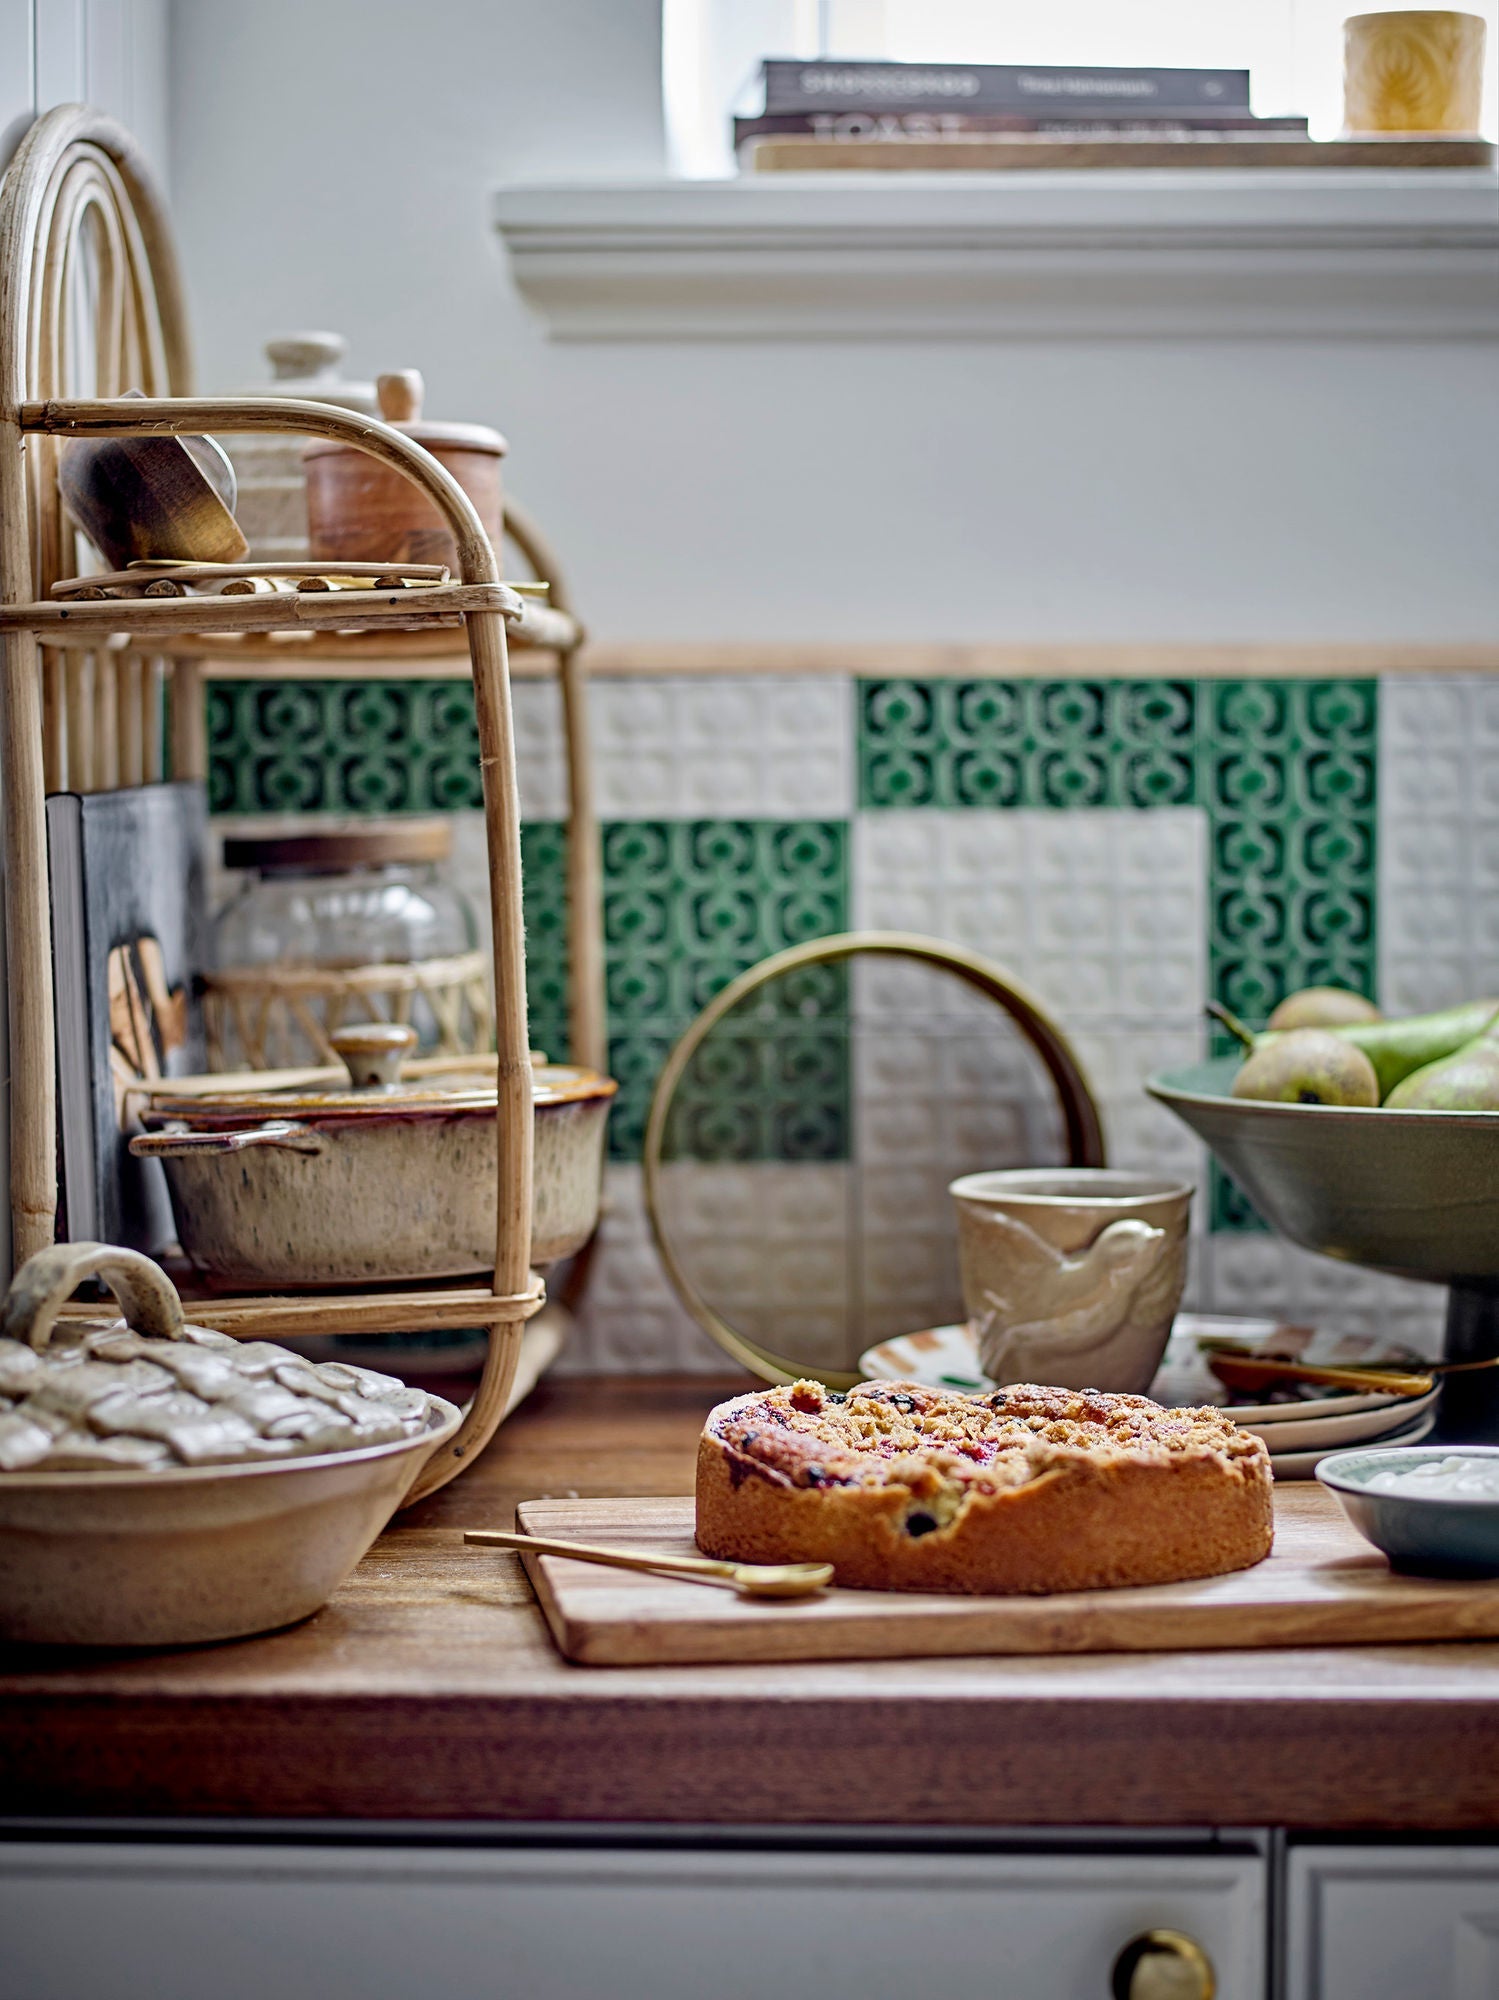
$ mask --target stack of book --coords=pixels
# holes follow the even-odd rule
[[[1250,109],[1250,72],[1234,69],[1091,68],[772,59],[763,62],[764,111],[733,119],[734,148],[742,168],[752,171],[1044,168],[1119,166],[1389,166],[1397,146],[1401,165],[1485,165],[1491,151],[1482,141],[1433,137],[1314,142],[1304,116],[1256,117]]]

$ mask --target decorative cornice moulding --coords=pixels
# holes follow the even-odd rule
[[[520,291],[558,341],[689,339],[1321,338],[1492,339],[1499,337],[1499,177],[1490,171],[1243,172],[1203,171],[1014,175],[821,175],[738,181],[506,187],[494,196],[493,215]]]

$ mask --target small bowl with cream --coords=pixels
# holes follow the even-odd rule
[[[1393,1568],[1409,1573],[1460,1578],[1499,1577],[1499,1447],[1462,1445],[1351,1450],[1330,1454],[1316,1468],[1316,1479],[1335,1493],[1353,1526],[1388,1557]]]

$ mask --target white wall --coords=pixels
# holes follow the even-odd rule
[[[7,158],[35,115],[63,102],[89,102],[107,111],[138,136],[161,176],[167,165],[167,0],[0,0],[0,162]]]
[[[512,440],[512,482],[562,541],[592,626],[607,638],[1476,639],[1498,632],[1499,372],[1489,346],[1343,342],[986,344],[548,344],[512,288],[485,201],[502,180],[653,176],[663,167],[654,0],[434,0],[418,14],[393,0],[176,0],[172,30],[175,193],[206,383],[229,387],[257,377],[260,340],[295,325],[331,325],[350,336],[357,373],[416,363],[429,375],[431,414],[496,421]]]
[[[36,115],[58,103],[89,101],[110,112],[138,136],[161,176],[167,171],[167,0],[0,0],[0,167],[7,161]],[[7,1181],[9,1101],[4,1078],[0,1076],[0,1187]],[[10,1218],[8,1201],[0,1201],[0,1274],[10,1272]],[[3,927],[0,923],[0,1049],[6,1042]]]

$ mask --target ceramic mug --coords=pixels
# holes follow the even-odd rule
[[[985,1372],[997,1383],[1027,1382],[1143,1394],[1159,1367],[1185,1282],[1191,1185],[1171,1178],[1103,1169],[1045,1168],[967,1174],[949,1185],[957,1209],[962,1290]]]

